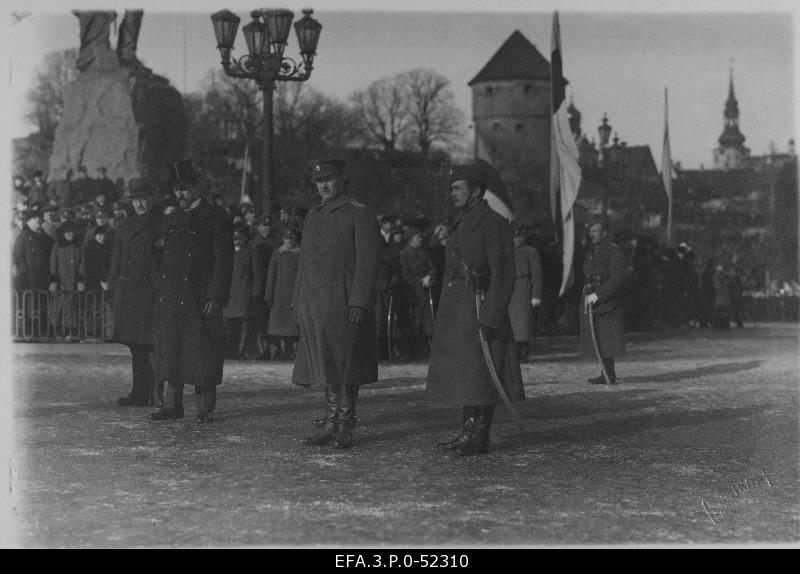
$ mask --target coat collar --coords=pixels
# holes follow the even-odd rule
[[[327,203],[316,206],[316,210],[323,211],[330,213],[336,210],[345,205],[350,201],[350,197],[343,192],[338,196],[329,202]]]
[[[454,229],[460,225],[464,227],[467,231],[471,231],[473,229],[492,211],[485,199],[482,199],[473,206],[467,211],[460,214],[453,227]]]

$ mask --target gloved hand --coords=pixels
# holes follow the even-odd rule
[[[52,281],[49,285],[48,289],[51,293],[55,293],[57,290],[57,283],[53,282]]]
[[[104,281],[100,281],[100,285],[103,291],[107,291],[109,286],[108,282]]]
[[[532,298],[531,301],[531,305],[534,307],[540,306],[541,304],[541,300],[537,298]]]
[[[359,324],[363,321],[366,309],[355,306],[351,306],[349,309],[349,321],[355,324]]]
[[[600,300],[596,293],[592,293],[586,296],[586,304],[589,305],[593,305]]]
[[[81,293],[85,291],[85,284],[82,282],[78,282],[77,285],[77,292]]]
[[[216,300],[210,299],[206,301],[203,310],[203,317],[209,317],[213,314],[221,312],[221,306]]]

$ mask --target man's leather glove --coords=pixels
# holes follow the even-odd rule
[[[365,314],[365,309],[361,307],[351,306],[349,309],[349,321],[355,324],[359,324],[363,321]]]
[[[205,303],[203,310],[203,317],[209,317],[214,314],[221,312],[221,308],[220,303],[213,299],[208,299]]]

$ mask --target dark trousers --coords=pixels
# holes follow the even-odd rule
[[[154,349],[154,345],[131,343],[128,344],[131,354],[132,363],[133,385],[131,393],[140,399],[145,400],[149,397],[155,384],[155,376],[152,361]]]

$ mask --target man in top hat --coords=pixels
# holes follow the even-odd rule
[[[119,406],[144,406],[155,403],[157,396],[153,366],[154,336],[153,317],[156,293],[155,284],[158,268],[152,247],[159,236],[162,214],[155,206],[155,189],[147,178],[138,178],[130,181],[130,196],[134,214],[120,221],[112,250],[111,261],[107,278],[101,285],[113,297],[114,327],[113,339],[117,342],[128,346],[131,353],[132,371],[132,388],[128,395],[117,400]]]
[[[588,227],[591,244],[584,260],[582,269],[586,282],[583,288],[584,302],[584,309],[580,316],[582,348],[584,355],[596,357],[589,321],[588,313],[593,313],[596,337],[603,366],[609,378],[608,383],[602,373],[598,376],[587,381],[592,384],[616,384],[616,375],[614,358],[625,353],[623,337],[623,316],[621,308],[620,289],[625,279],[632,271],[622,248],[610,240],[608,222],[603,218],[596,218],[589,223]]]
[[[185,384],[194,385],[197,404],[197,419],[199,423],[212,423],[216,400],[216,386],[221,384],[225,351],[225,330],[221,311],[228,299],[232,276],[234,251],[231,225],[225,213],[202,197],[199,177],[189,159],[171,165],[174,190],[179,207],[164,218],[157,244],[161,251],[156,287],[155,320],[155,369],[157,382],[168,381],[163,407],[149,416],[154,420],[183,418],[183,388]]]
[[[465,456],[487,453],[495,406],[500,398],[490,376],[479,333],[481,328],[506,396],[512,401],[525,400],[518,358],[507,309],[515,284],[514,248],[511,229],[506,219],[491,209],[483,197],[486,187],[486,175],[476,163],[453,167],[450,174],[450,196],[460,215],[453,225],[447,243],[443,285],[435,326],[426,389],[430,400],[462,406],[462,433],[452,440],[438,444],[438,448]],[[479,302],[479,319],[476,313],[476,295]]]
[[[353,442],[352,431],[355,424],[356,402],[359,385],[375,382],[378,377],[376,330],[372,300],[379,259],[380,237],[375,216],[367,206],[351,198],[346,191],[347,180],[344,174],[344,162],[336,159],[322,159],[309,162],[314,184],[323,202],[307,213],[302,234],[302,246],[291,307],[297,315],[301,333],[292,380],[294,384],[321,387],[325,391],[326,412],[324,425],[320,431],[306,439],[307,444],[320,446],[332,443],[335,448],[350,448]]]

